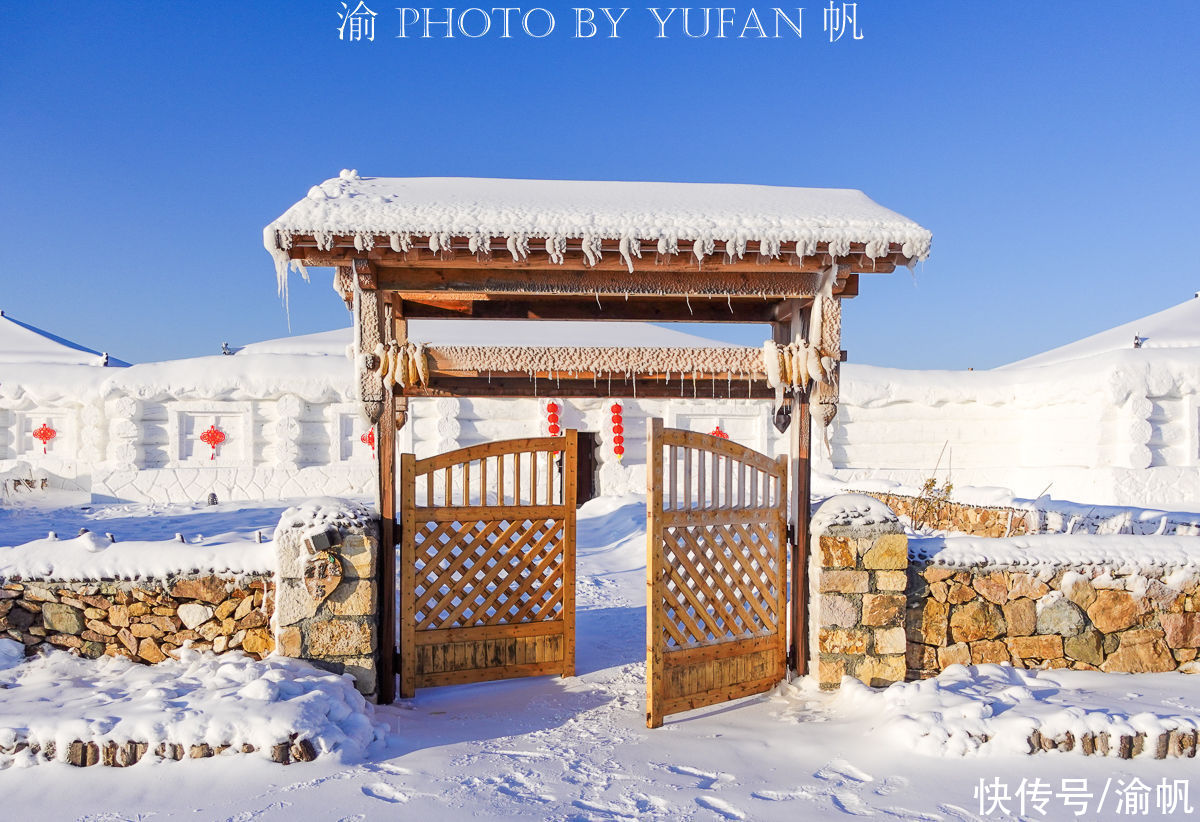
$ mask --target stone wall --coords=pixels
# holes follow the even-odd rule
[[[908,678],[929,678],[951,664],[1009,663],[1019,667],[1044,667],[1129,672],[1193,671],[1200,642],[1200,575],[1141,568],[1137,573],[1101,565],[1081,565],[1031,573],[1017,569],[991,566],[949,567],[915,561],[909,568],[906,628]]]
[[[60,582],[9,580],[0,585],[0,635],[24,643],[28,655],[44,644],[77,651],[85,657],[122,656],[137,662],[156,663],[170,656],[187,641],[193,648],[216,651],[240,650],[257,659],[273,651],[275,641],[268,627],[273,609],[274,585],[269,578],[254,576],[235,578],[192,575],[164,581],[82,581]]]
[[[1200,535],[1200,514],[1120,506],[1099,506],[1047,500],[1045,505],[1030,503],[1012,507],[974,505],[953,501],[931,506],[918,496],[872,491],[856,492],[878,499],[896,513],[912,522],[915,513],[925,526],[941,531],[995,538],[1001,538],[1039,533],[1058,533],[1188,535]]]
[[[866,496],[849,495],[831,498],[814,513],[812,527],[814,549],[810,554],[811,622],[817,636],[810,646],[816,650],[815,668],[822,689],[837,688],[843,676],[854,676],[870,686],[884,685],[905,679],[905,595],[908,561],[907,539],[897,518],[886,507]]]
[[[324,669],[353,676],[357,690],[370,699],[378,694],[378,591],[375,574],[379,543],[378,520],[370,518],[363,509],[347,504],[341,507],[306,506],[285,511],[275,535],[278,563],[278,599],[275,622],[277,652],[281,655],[304,659]]]

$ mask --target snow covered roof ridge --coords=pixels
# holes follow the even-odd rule
[[[0,309],[0,363],[24,364],[29,363],[127,367],[125,362],[109,357],[107,353],[96,351],[37,327],[13,318]]]
[[[778,252],[791,243],[799,256],[811,255],[823,243],[835,257],[847,254],[852,244],[863,244],[869,257],[883,257],[894,244],[911,260],[924,260],[930,252],[931,233],[913,221],[878,204],[859,190],[728,184],[468,178],[421,178],[361,177],[356,170],[343,170],[339,175],[311,188],[307,195],[264,229],[264,244],[275,260],[283,289],[292,237],[306,235],[329,247],[335,235],[351,235],[362,250],[373,248],[377,237],[387,237],[394,251],[411,249],[414,237],[422,237],[434,251],[456,236],[472,238],[472,248],[491,249],[493,238],[517,260],[527,255],[531,239],[543,240],[552,260],[561,262],[562,241],[583,239],[598,246],[601,240],[617,240],[627,264],[641,255],[641,243],[649,242],[661,252],[679,253],[682,240],[698,258],[710,253],[716,240],[727,244],[726,249],[744,249],[748,240]]]

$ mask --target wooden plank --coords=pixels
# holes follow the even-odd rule
[[[415,520],[414,512],[415,488],[414,457],[410,452],[400,456],[401,522],[401,544],[400,557],[401,569],[400,592],[401,612],[400,616],[401,642],[399,650],[400,662],[400,695],[404,698],[413,698],[416,686],[415,607]]]
[[[470,519],[488,520],[511,519],[515,517],[528,518],[561,519],[564,513],[562,505],[521,505],[469,506],[461,505],[428,507],[418,506],[415,513],[419,520],[433,522],[464,521]]]
[[[779,683],[779,679],[772,674],[766,677],[732,686],[699,692],[691,695],[666,699],[663,703],[664,714],[675,714],[769,691]]]
[[[578,449],[578,433],[576,429],[567,429],[565,433],[566,445],[564,451],[563,469],[565,473],[561,503],[563,508],[564,530],[562,548],[562,561],[563,581],[562,596],[563,630],[562,677],[573,677],[575,673],[576,646],[575,642],[576,572],[576,513]]]
[[[544,620],[546,621],[441,629],[415,631],[415,643],[419,646],[446,644],[461,641],[472,641],[491,640],[544,635],[560,634],[563,630],[562,620]]]
[[[642,374],[628,380],[623,374],[578,377],[577,372],[536,375],[540,386],[553,381],[555,396],[565,399],[576,398],[620,399],[625,398],[654,398],[678,400],[680,392],[678,378],[667,382],[665,375],[648,377]],[[428,386],[395,387],[396,393],[407,397],[528,398],[532,389],[529,375],[465,374],[449,374],[433,370]],[[698,379],[700,394],[716,399],[748,400],[753,399],[766,400],[774,398],[774,390],[761,379],[746,380],[744,375],[701,375]]]
[[[740,656],[783,647],[784,643],[781,634],[773,634],[768,636],[709,644],[705,646],[668,651],[664,658],[664,665],[668,668],[685,666]]]
[[[392,704],[396,697],[395,658],[397,642],[395,599],[396,595],[396,547],[398,541],[396,531],[396,440],[395,417],[396,397],[385,391],[382,415],[376,425],[376,452],[379,482],[380,537],[377,570],[377,611],[379,622],[378,645],[379,649],[378,698],[380,704]],[[380,319],[382,339],[388,337],[394,328],[406,334],[407,325],[403,320],[392,324],[390,300],[385,300]]]
[[[421,676],[417,683],[418,687],[435,687],[447,685],[463,684],[533,676],[558,675],[561,669],[561,660],[551,660],[544,662],[533,662],[496,667],[484,667],[462,670],[451,670],[439,673],[428,674]]]
[[[649,420],[647,463],[647,628],[647,659],[646,668],[647,706],[646,723],[649,728],[661,727],[664,714],[664,677],[663,673],[664,637],[660,626],[665,620],[663,601],[665,597],[665,563],[663,558],[662,529],[659,521],[663,505],[662,486],[663,482],[662,443],[663,422],[659,417]]]
[[[447,291],[437,299],[430,299],[427,293],[396,292],[397,299],[403,297],[404,314],[413,319],[463,319],[632,322],[765,323],[772,319],[774,304],[759,297],[737,297],[706,300],[693,298],[690,302],[664,302],[657,297],[630,296],[628,300],[616,295],[602,296],[599,310],[595,294],[584,297],[552,297],[514,293],[508,298],[487,294],[472,294],[474,301],[447,300],[458,293]]]

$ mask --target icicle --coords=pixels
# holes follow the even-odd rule
[[[397,253],[407,253],[412,247],[412,242],[411,237],[407,232],[402,234],[392,233],[389,238],[391,249]]]
[[[694,313],[690,304],[690,296],[687,294],[685,294],[685,301],[689,310],[689,314],[694,315]]]
[[[731,263],[736,259],[740,260],[744,257],[746,246],[746,240],[742,238],[737,238],[730,240],[726,240],[724,245],[727,261]]]
[[[693,242],[692,249],[692,254],[698,265],[702,264],[705,257],[712,254],[715,249],[715,242],[711,239],[698,239]]]
[[[514,262],[522,262],[529,256],[529,246],[527,237],[521,233],[516,235],[510,236],[506,239],[506,247]]]
[[[566,242],[566,238],[562,236],[555,236],[546,238],[545,247],[552,263],[561,264],[565,261]]]
[[[732,307],[731,294],[727,293],[726,295],[727,301],[727,305],[729,309],[731,314],[735,313]]]
[[[634,268],[633,257],[641,258],[641,248],[640,239],[624,236],[619,239],[619,251],[621,258],[625,261],[629,273],[634,273]]]
[[[602,305],[600,301],[599,292],[593,292],[599,309],[602,311],[603,309]]]
[[[602,260],[602,240],[598,237],[590,235],[582,237],[581,246],[587,264],[591,267],[595,266]]]
[[[357,232],[354,236],[354,245],[356,250],[360,252],[373,250],[374,246],[374,234],[363,232]]]
[[[428,247],[431,252],[437,255],[441,249],[439,235],[435,233],[431,233],[428,238]]]

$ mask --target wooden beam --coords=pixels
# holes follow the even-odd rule
[[[396,572],[395,561],[397,540],[396,523],[396,474],[395,453],[396,437],[395,418],[396,396],[391,392],[385,392],[383,412],[376,426],[376,450],[378,467],[380,528],[379,554],[376,565],[377,570],[378,656],[378,700],[380,704],[391,704],[395,699],[395,670],[394,665],[396,645],[395,588]],[[386,342],[393,332],[391,299],[385,299],[379,310],[380,338]]]
[[[588,379],[569,378],[555,379],[541,376],[534,380],[527,376],[449,375],[433,371],[428,387],[395,388],[397,393],[409,397],[486,397],[490,398],[552,396],[560,398],[653,398],[702,401],[712,399],[772,399],[775,392],[759,379],[748,382],[743,378],[697,379],[694,387],[690,378],[684,378],[682,386],[676,374],[670,380],[641,376],[632,381],[623,377]]]
[[[413,319],[428,318],[612,321],[764,323],[769,321],[775,303],[757,297],[730,299],[695,297],[686,300],[639,297],[546,297],[506,300],[497,299],[460,301],[447,299],[409,299],[407,294],[398,293],[405,316]]]

